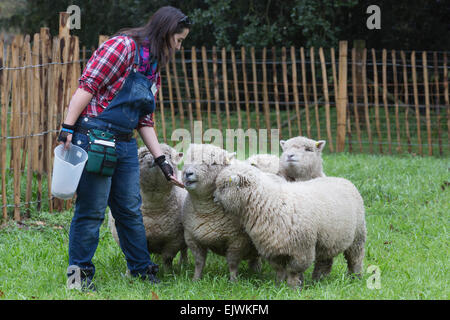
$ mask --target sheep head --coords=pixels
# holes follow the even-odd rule
[[[260,177],[265,174],[258,169],[244,162],[236,162],[221,171],[218,175],[215,182],[216,184],[216,189],[214,193],[214,201],[221,204],[227,210],[231,212],[237,212],[240,207],[245,204],[252,189],[256,188],[261,181]]]
[[[322,176],[322,151],[327,141],[321,140],[317,141],[300,136],[289,139],[288,141],[281,140],[280,143],[283,152],[280,158],[280,172],[287,180],[298,181],[310,180],[310,179]]]
[[[160,168],[156,164],[153,156],[147,148],[148,147],[141,147],[138,151],[138,157],[140,169],[140,181],[141,187],[143,192],[148,191],[159,191],[169,190],[173,186],[165,177]],[[174,170],[174,175],[178,174],[177,173],[177,166],[181,161],[183,156],[183,152],[178,152],[174,149],[166,144],[162,143],[160,146],[161,150],[165,156],[167,161],[170,163]]]
[[[191,144],[186,153],[182,177],[183,182],[187,190],[192,194],[197,194],[205,196],[211,196],[215,188],[215,180],[220,171],[231,164],[232,160],[235,156],[235,153],[231,153],[219,147],[209,144]]]
[[[269,154],[257,154],[250,156],[246,161],[246,162],[255,167],[256,167],[262,171],[277,174],[279,169],[279,157],[275,155]]]

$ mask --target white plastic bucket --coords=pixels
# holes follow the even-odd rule
[[[51,190],[52,195],[58,198],[66,200],[72,198],[75,193],[86,162],[88,158],[87,152],[82,148],[72,144],[68,150],[64,150],[64,145],[60,143],[54,150],[54,159]]]

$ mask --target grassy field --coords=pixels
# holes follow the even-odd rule
[[[159,276],[163,283],[157,286],[122,276],[127,271],[124,257],[105,224],[102,226],[99,245],[94,260],[97,270],[95,281],[98,291],[94,293],[84,293],[66,289],[66,270],[68,262],[68,233],[72,211],[53,214],[45,213],[32,213],[30,218],[20,223],[10,221],[0,226],[0,299],[240,299],[450,299],[449,278],[448,232],[450,214],[450,163],[448,159],[426,158],[410,156],[395,157],[341,153],[343,154],[324,154],[324,171],[331,176],[342,176],[352,181],[359,189],[365,201],[368,234],[363,279],[351,279],[346,274],[346,265],[342,254],[336,258],[332,272],[328,277],[316,283],[311,280],[312,267],[305,273],[305,287],[300,293],[289,288],[285,284],[277,285],[274,280],[275,274],[266,261],[260,274],[251,272],[245,262],[241,263],[238,283],[229,283],[225,258],[209,253],[203,279],[197,282],[191,280],[194,269],[193,256],[189,253],[189,264],[179,266],[177,256],[174,271],[166,271]],[[379,267],[379,289],[373,288],[371,280],[374,276],[367,272],[369,266]]]

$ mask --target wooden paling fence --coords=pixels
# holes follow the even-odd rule
[[[165,142],[171,142],[171,129],[185,126],[191,129],[194,121],[202,121],[202,128],[235,129],[263,128],[280,130],[280,138],[286,138],[302,135],[317,139],[326,139],[328,151],[375,152],[390,154],[407,152],[422,155],[447,156],[449,151],[450,109],[449,105],[447,52],[425,52],[366,49],[357,41],[350,50],[346,41],[341,41],[338,50],[319,48],[265,48],[257,51],[253,48],[248,49],[200,48],[182,49],[162,73],[162,88],[159,95],[159,110],[157,114],[159,130]]]
[[[448,156],[450,121],[447,52],[415,52],[366,49],[357,42],[350,50],[346,41],[341,41],[338,49],[310,48],[242,48],[238,50],[221,48],[183,48],[161,72],[162,85],[157,97],[156,126],[161,141],[176,144],[171,138],[172,131],[177,128],[193,129],[195,121],[200,121],[203,129],[279,129],[281,139],[300,135],[327,140],[327,151],[335,152],[415,153],[421,155]],[[67,28],[62,27],[58,37],[51,37],[49,30],[43,27],[34,37],[19,35],[15,36],[11,44],[0,38],[1,196],[2,218],[7,219],[11,214],[16,221],[30,209],[53,211],[70,208],[72,202],[53,199],[50,192],[53,155],[57,135],[71,97],[78,86],[78,79],[93,49],[79,48],[78,38],[69,34]],[[99,44],[107,38],[100,36]]]
[[[32,204],[36,204],[39,209],[42,201],[48,202],[48,210],[53,212],[53,206],[62,207],[62,202],[57,200],[51,202],[48,196],[44,199],[43,193],[50,195],[52,165],[53,161],[53,150],[56,145],[56,135],[63,119],[64,110],[77,86],[80,73],[79,52],[78,38],[73,36],[51,37],[48,28],[43,28],[39,34],[35,34],[32,39],[28,36],[16,35],[10,45],[5,46],[4,42],[0,40],[0,62],[2,69],[0,74],[1,94],[1,192],[3,217],[7,218],[7,210],[10,206],[13,210],[14,219],[19,220],[21,212]],[[6,192],[12,190],[13,198],[9,199]],[[34,192],[33,184],[37,185]]]

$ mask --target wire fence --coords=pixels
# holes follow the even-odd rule
[[[270,140],[270,129],[278,129],[280,140],[300,135],[327,140],[326,152],[354,152],[448,157],[450,149],[449,141],[450,117],[447,51],[429,52],[403,51],[358,48],[347,49],[347,42],[341,42],[339,48],[241,48],[237,49],[213,48],[183,48],[161,71],[162,85],[157,96],[156,129],[161,141],[175,146],[178,142],[173,136],[174,129],[185,128],[192,132],[196,120],[201,124],[203,132],[209,129],[219,129],[225,138],[226,130],[266,129]],[[51,37],[48,28],[42,28],[40,33],[30,36],[17,35],[9,45],[0,38],[1,184],[0,204],[3,219],[11,217],[18,221],[30,210],[57,211],[70,208],[73,200],[64,201],[51,197],[51,175],[56,137],[72,95],[78,87],[78,79],[95,49],[80,48],[78,38],[70,35]],[[99,44],[107,38],[100,35]]]

